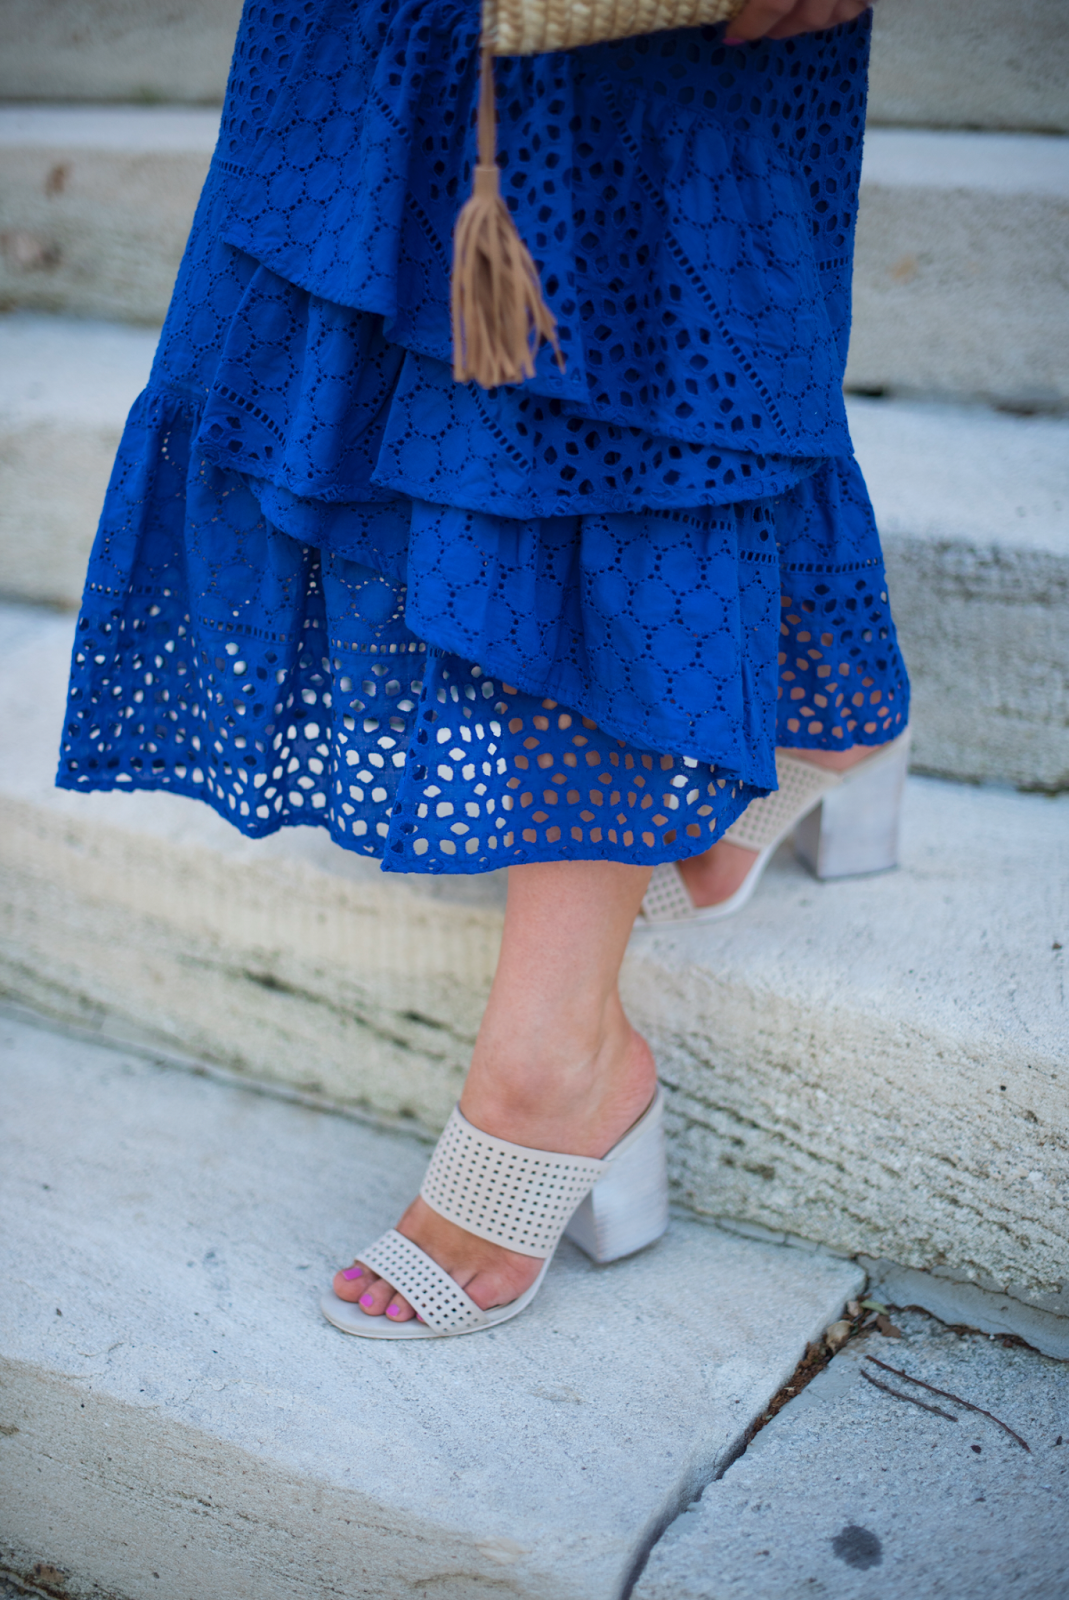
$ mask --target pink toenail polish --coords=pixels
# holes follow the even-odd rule
[[[342,1277],[348,1281],[355,1280],[363,1275],[363,1269],[357,1265],[342,1272]]]
[[[399,1309],[391,1306],[387,1308],[387,1316],[395,1317],[400,1314]]]
[[[370,1291],[360,1298],[360,1304],[367,1307],[371,1307],[374,1303],[374,1297]]]

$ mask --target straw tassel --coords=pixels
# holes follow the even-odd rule
[[[473,381],[486,389],[501,384],[514,384],[534,375],[534,358],[543,340],[552,345],[562,372],[564,365],[557,338],[556,320],[544,300],[534,262],[523,243],[500,190],[499,170],[496,164],[496,117],[491,49],[482,49],[477,161],[473,194],[461,210],[455,227],[451,295],[455,379],[460,382]]]

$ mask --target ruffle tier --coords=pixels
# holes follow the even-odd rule
[[[773,745],[877,742],[905,723],[908,689],[891,622],[874,523],[840,415],[848,277],[817,245],[848,246],[851,221],[803,193],[817,155],[787,159],[805,118],[839,116],[825,156],[844,194],[855,179],[862,29],[840,30],[804,50],[729,53],[703,32],[503,66],[503,144],[512,193],[570,343],[566,379],[541,364],[532,384],[487,394],[452,383],[441,251],[467,180],[472,133],[472,13],[440,1],[389,7],[331,3],[246,8],[219,143],[147,391],[128,420],[94,551],[78,630],[60,783],[71,788],[164,787],[205,798],[250,835],[312,820],[396,870],[479,871],[516,861],[594,857],[651,862],[703,850],[774,777]],[[707,238],[690,273],[669,266],[688,226]],[[787,284],[787,234],[808,265]],[[539,156],[543,200],[531,200],[531,149]],[[653,170],[663,206],[636,199]],[[572,232],[552,221],[558,191]]]

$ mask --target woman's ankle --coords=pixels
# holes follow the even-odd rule
[[[891,732],[886,740],[874,746],[862,745],[854,745],[846,749],[806,749],[786,747],[778,747],[778,752],[799,760],[806,761],[823,769],[838,772],[844,772],[871,756],[878,750],[898,736],[897,732]]]
[[[481,1130],[519,1144],[573,1154],[602,1155],[644,1111],[656,1089],[656,1067],[646,1041],[623,1018],[622,1027],[607,1029],[601,1037],[569,1050],[565,1042],[551,1038],[525,1042],[523,1050],[478,1046],[461,1100],[461,1111]]]

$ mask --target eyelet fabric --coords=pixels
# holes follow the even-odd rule
[[[868,21],[800,39],[728,51],[717,29],[689,30],[497,65],[502,183],[559,322],[566,373],[541,356],[528,384],[486,392],[452,382],[447,266],[453,219],[470,187],[477,74],[478,7],[447,0],[249,0],[239,33],[220,135],[149,382],[127,421],[92,555],[77,630],[58,782],[71,790],[161,788],[202,798],[251,837],[310,822],[396,871],[477,872],[526,861],[599,858],[650,864],[702,851],[776,781],[775,744],[829,749],[884,741],[906,725],[908,696],[870,503],[850,445],[840,390],[849,324],[849,276],[863,125]]]

